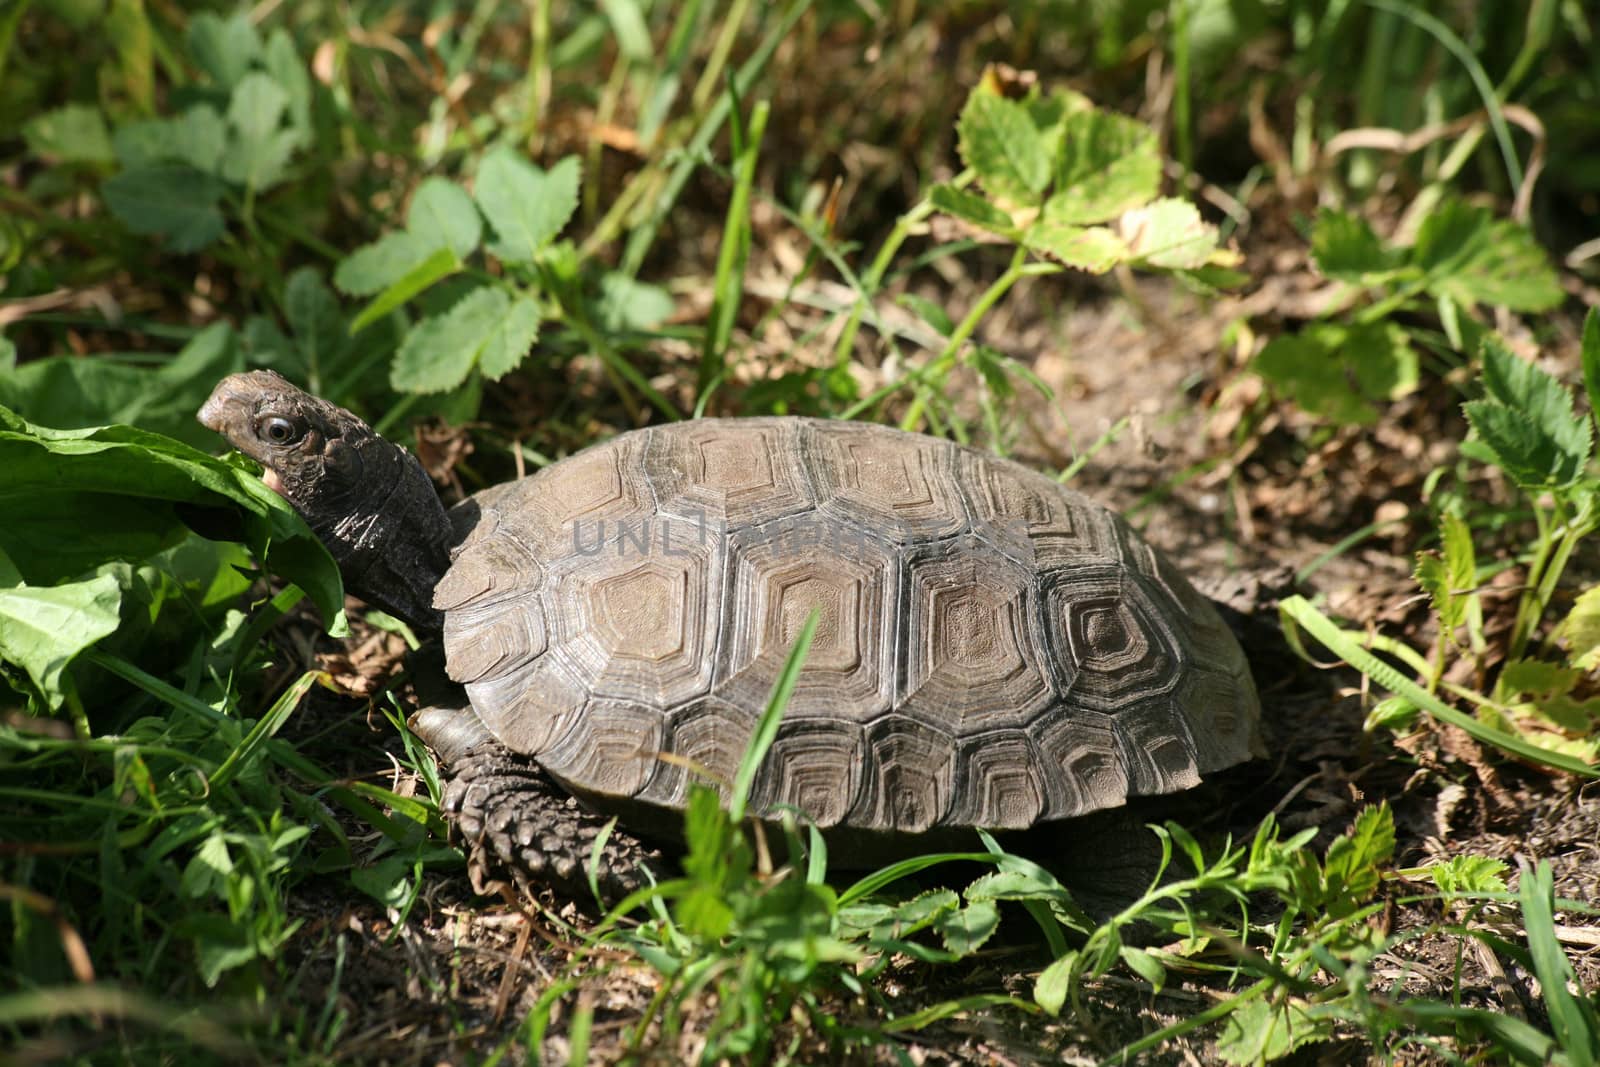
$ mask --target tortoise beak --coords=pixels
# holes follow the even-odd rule
[[[214,390],[197,415],[198,421],[212,431],[226,435],[229,409],[237,406],[240,400],[237,394],[228,386],[228,382],[224,379]]]

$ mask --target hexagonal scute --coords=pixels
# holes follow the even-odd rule
[[[1046,818],[1065,818],[1123,805],[1129,793],[1129,778],[1124,755],[1110,716],[1093,711],[1072,709],[1041,720],[1029,731],[1043,758],[1040,765],[1047,792]]]
[[[664,717],[658,711],[633,704],[598,700],[590,703],[559,743],[546,750],[540,758],[541,766],[567,786],[603,797],[628,798],[639,792],[656,770],[662,743]]]
[[[452,679],[464,683],[501,676],[519,668],[543,652],[546,644],[546,624],[537,593],[543,581],[543,567],[519,544],[507,537],[491,535],[468,544],[459,554],[435,590],[435,605],[446,611],[443,633],[447,672]]]
[[[488,680],[466,684],[466,691],[474,709],[485,726],[499,741],[514,752],[536,756],[558,743],[587,703],[589,695],[579,682],[561,669],[560,665],[549,656],[541,656],[524,669]]]
[[[1140,576],[1120,566],[1066,567],[1046,575],[1044,626],[1052,645],[1051,667],[1056,670],[1061,698],[1069,708],[1080,706],[1113,713],[1151,696],[1168,693],[1176,688],[1188,664],[1180,633],[1181,617],[1164,593],[1147,586]]]
[[[1047,799],[1046,777],[1048,770],[1042,755],[1023,731],[1004,731],[972,737],[958,743],[956,766],[955,805],[946,821],[951,824],[992,829],[1022,829],[1031,826],[1045,810]]]
[[[1169,698],[1159,697],[1124,710],[1116,716],[1114,726],[1128,772],[1130,795],[1154,795],[1170,793],[1192,788],[1200,783],[1194,743],[1187,723]]]
[[[819,513],[827,520],[857,525],[879,537],[902,544],[915,540],[930,540],[958,533],[970,525],[965,502],[956,484],[955,467],[959,447],[948,442],[865,424],[810,420],[804,433],[813,434],[814,445],[806,450],[819,494]]]
[[[865,539],[847,555],[826,544],[798,544],[761,527],[730,537],[730,598],[724,626],[724,649],[715,687],[716,693],[737,706],[763,708],[795,641],[814,608],[820,616],[807,659],[785,714],[789,719],[817,716],[867,722],[888,711],[894,692],[894,650],[899,561],[881,545]]]
[[[867,748],[870,776],[848,820],[850,825],[867,829],[914,833],[923,831],[945,820],[953,798],[956,753],[953,738],[921,722],[896,715],[883,718],[867,729]]]
[[[753,732],[757,720],[754,712],[710,696],[673,710],[665,716],[660,758],[651,777],[639,795],[639,799],[665,807],[680,809],[686,806],[690,783],[696,781],[716,787],[725,799]]]
[[[1143,552],[1129,554],[1130,564],[1164,591],[1180,607],[1177,616],[1186,619],[1185,638],[1195,663],[1227,675],[1248,670],[1248,663],[1236,637],[1211,601],[1197,590],[1163,553],[1145,543]]]
[[[958,738],[1003,727],[1024,725],[1047,708],[1053,697],[1049,674],[1041,664],[1036,631],[1037,609],[1031,571],[1004,558],[974,538],[958,538],[931,550],[911,550],[905,581],[909,589],[901,642],[906,654],[899,710],[945,729]]]
[[[623,434],[608,442],[590,447],[509,486],[515,492],[498,495],[495,503],[500,512],[500,533],[516,537],[547,560],[572,555],[595,555],[615,549],[629,534],[629,525],[654,516],[654,500],[641,463],[651,431],[641,430]]]
[[[752,810],[773,815],[782,806],[797,808],[819,827],[828,828],[844,821],[858,801],[868,770],[865,759],[865,729],[846,722],[805,719],[784,721],[754,782],[751,799]]]
[[[815,504],[815,493],[806,474],[801,454],[800,419],[707,419],[687,421],[654,428],[644,460],[646,471],[662,512],[678,521],[710,527],[713,535],[809,510]]]
[[[550,655],[562,661],[582,684],[597,696],[648,705],[660,710],[706,694],[711,685],[722,591],[721,540],[699,545],[686,531],[668,530],[666,543],[652,542],[649,550],[567,557],[550,563],[544,595],[546,612],[551,624]]]
[[[1062,486],[1041,473],[1017,463],[974,450],[963,450],[961,458],[961,484],[969,499],[980,535],[1023,563],[1041,566],[1109,562],[1119,558],[1111,512],[1089,498]]]

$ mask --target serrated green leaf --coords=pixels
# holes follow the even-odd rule
[[[962,907],[942,914],[933,922],[933,927],[947,950],[958,956],[964,957],[978,950],[998,929],[1000,918],[997,905],[991,901],[973,901]]]
[[[1332,1034],[1334,1018],[1319,1018],[1305,1002],[1291,997],[1279,1004],[1273,1004],[1261,999],[1247,1001],[1227,1015],[1216,1043],[1216,1053],[1224,1062],[1241,1067],[1270,1063],[1311,1042],[1321,1040]]]
[[[198,65],[225,89],[230,89],[246,75],[252,65],[261,58],[261,41],[248,17],[241,11],[226,19],[209,12],[198,13],[189,20],[187,34],[190,53]]]
[[[48,709],[57,710],[66,698],[62,677],[67,667],[82,651],[118,630],[123,588],[112,574],[102,573],[86,580],[41,587],[21,585],[0,589],[0,658],[21,668]]]
[[[1215,227],[1203,221],[1197,208],[1189,202],[1173,198],[1162,198],[1147,205],[1127,210],[1118,221],[1118,232],[1128,248],[1128,257],[1137,264],[1158,268],[1183,269],[1199,268],[1210,261],[1218,246],[1218,233]]]
[[[282,124],[289,96],[267,73],[249,72],[233,88],[227,118],[230,133],[228,151],[222,161],[221,174],[231,182],[259,190],[268,188],[281,180],[298,139],[294,131],[284,128]]]
[[[164,235],[169,248],[178,252],[191,252],[204,247],[222,234],[225,221],[217,205],[225,189],[216,179],[185,164],[170,163],[127,169],[107,180],[100,189],[110,210],[133,232],[148,235]]]
[[[1581,676],[1581,671],[1555,662],[1536,659],[1520,658],[1507,662],[1502,669],[1501,686],[1511,693],[1537,698],[1547,699],[1568,693],[1574,688]]]
[[[308,368],[326,367],[345,347],[347,337],[344,320],[337,300],[316,268],[303,267],[291,274],[285,288],[285,312],[301,357]]]
[[[1411,255],[1412,262],[1424,271],[1430,292],[1446,294],[1463,305],[1492,304],[1524,311],[1548,310],[1564,298],[1558,279],[1541,248],[1525,228],[1509,220],[1496,220],[1490,210],[1451,199],[1440,204],[1421,224]]]
[[[429,177],[421,183],[413,196],[407,218],[407,231],[430,250],[440,247],[449,247],[460,257],[465,258],[477,249],[482,233],[482,219],[470,195],[456,183],[440,177]]]
[[[1507,891],[1507,884],[1504,877],[1510,868],[1504,861],[1486,856],[1459,853],[1442,862],[1430,865],[1425,869],[1435,885],[1446,898],[1469,894]]]
[[[1569,659],[1576,668],[1585,671],[1591,671],[1600,666],[1600,584],[1586,590],[1577,597],[1572,608],[1560,628],[1561,635],[1566,639]]]
[[[391,385],[402,392],[441,392],[458,386],[478,363],[486,376],[497,377],[516,367],[536,339],[540,316],[537,304],[524,297],[513,298],[497,286],[484,286],[469,293],[443,314],[424,320],[411,330],[396,355],[391,374]]]
[[[1353,213],[1324,209],[1319,214],[1313,227],[1311,242],[1312,259],[1319,271],[1328,277],[1354,283],[1363,283],[1373,276],[1386,273],[1393,268],[1393,260],[1380,243],[1379,238],[1364,218]]]
[[[1464,620],[1464,607],[1454,595],[1443,558],[1434,552],[1420,552],[1417,557],[1414,576],[1418,584],[1427,595],[1438,618],[1441,631],[1449,637]]]
[[[352,335],[385,316],[430,286],[460,270],[463,265],[452,249],[446,247],[437,249],[393,282],[352,320],[349,329]]]
[[[24,124],[22,131],[27,146],[34,155],[59,162],[98,165],[112,163],[115,159],[110,135],[103,116],[97,107],[84,104],[70,104],[37,114]]]
[[[217,173],[226,148],[227,127],[221,116],[209,105],[198,104],[172,119],[135,122],[119,127],[113,136],[115,154],[124,165],[131,168],[153,163],[174,161],[187,163],[208,175]]]
[[[396,231],[382,236],[378,240],[358,248],[339,262],[332,277],[335,287],[348,295],[365,296],[379,293],[422,264],[438,246],[430,246],[423,240],[407,231]]]
[[[1323,869],[1323,903],[1334,915],[1345,915],[1368,900],[1376,893],[1380,880],[1379,868],[1392,858],[1395,845],[1395,834],[1392,810],[1385,803],[1362,809],[1350,833],[1337,839],[1330,845]]]
[[[1342,423],[1370,423],[1378,417],[1374,402],[1396,398],[1414,390],[1419,378],[1418,360],[1403,331],[1390,322],[1349,326],[1335,323],[1315,323],[1296,335],[1281,335],[1271,340],[1252,364],[1256,372],[1305,410]]]
[[[1522,412],[1492,401],[1478,400],[1465,403],[1463,409],[1470,423],[1498,466],[1519,485],[1526,488],[1562,487],[1573,484],[1582,474],[1587,455],[1587,440],[1582,452],[1569,451]]]
[[[1527,417],[1559,452],[1574,458],[1580,468],[1588,462],[1591,444],[1591,426],[1589,420],[1580,418],[1574,413],[1571,392],[1553,376],[1532,362],[1516,357],[1497,335],[1486,334],[1481,348],[1484,385],[1491,398]]]
[[[928,193],[930,202],[939,210],[973,225],[1006,236],[1015,237],[1018,232],[1011,215],[974,193],[943,182],[932,187]]]
[[[1005,98],[981,83],[969,95],[958,120],[958,150],[965,164],[975,172],[980,183],[988,193],[1022,207],[1037,206],[1052,178],[1051,165],[1059,145],[1060,129],[1041,130],[1035,123],[1035,117],[1023,102]]]
[[[279,27],[269,36],[263,57],[266,71],[288,97],[287,112],[289,125],[303,136],[305,143],[309,143],[311,129],[312,84],[305,64],[301,59],[288,32]]]
[[[1083,226],[1110,220],[1155,198],[1160,188],[1161,163],[1154,132],[1142,123],[1114,113],[1092,110],[1067,114],[1062,123],[1062,143],[1054,170],[1054,187],[1043,208],[1044,217],[1052,222]]]
[[[1582,333],[1581,360],[1586,390],[1589,398],[1591,419],[1600,419],[1600,308],[1590,308],[1586,316]]]
[[[499,239],[488,249],[498,258],[511,263],[530,263],[561,232],[577,208],[580,167],[576,156],[565,157],[546,172],[505,149],[490,152],[480,167],[474,183],[474,197]]]
[[[1030,249],[1070,267],[1101,275],[1128,258],[1129,250],[1121,237],[1106,227],[1085,227],[1043,219],[1032,224],[1022,238],[1022,243]]]

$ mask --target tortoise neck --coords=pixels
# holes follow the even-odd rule
[[[347,590],[372,605],[401,618],[420,631],[437,634],[442,627],[442,613],[433,607],[433,591],[449,566],[453,530],[425,469],[409,451],[374,435],[361,442],[360,484],[343,486],[328,478],[308,488],[311,499],[294,501],[337,562]],[[343,499],[322,499],[334,495]]]

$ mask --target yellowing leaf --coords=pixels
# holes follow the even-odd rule
[[[1163,198],[1124,213],[1118,221],[1117,229],[1133,260],[1150,266],[1175,269],[1198,268],[1210,262],[1217,248],[1218,236],[1216,228],[1204,222],[1195,206],[1187,201],[1171,198]]]

